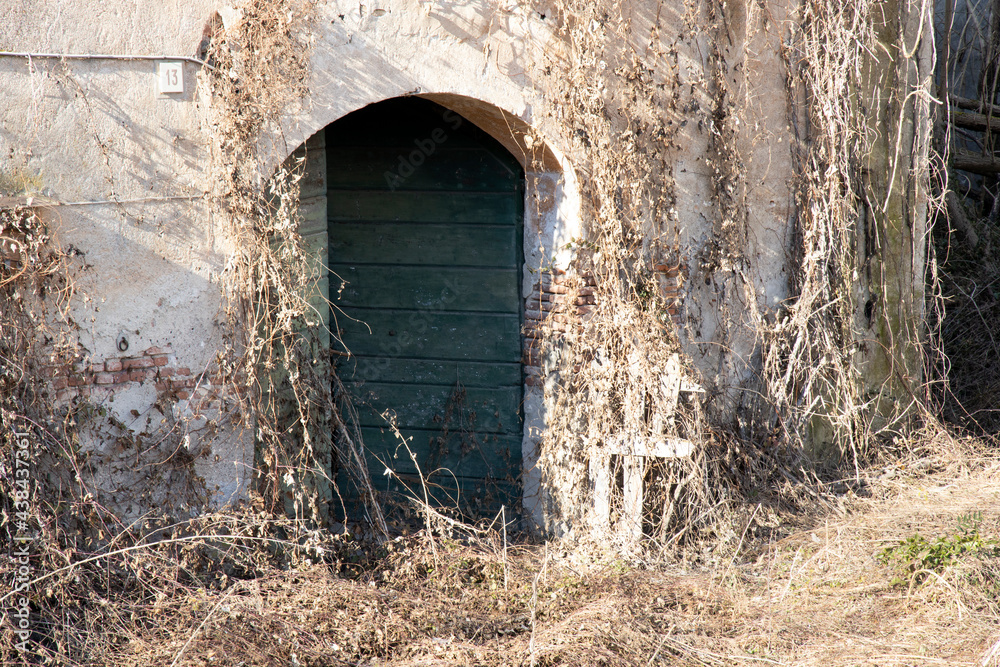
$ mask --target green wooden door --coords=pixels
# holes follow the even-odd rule
[[[524,172],[501,145],[469,122],[427,100],[410,98],[385,101],[354,113],[327,128],[330,292],[334,303],[331,327],[341,338],[332,345],[341,355],[338,370],[358,408],[373,481],[380,492],[405,492],[399,480],[382,472],[388,467],[415,489],[420,489],[414,462],[386,422],[389,415],[408,442],[438,501],[480,517],[498,509],[501,503],[513,510],[519,495],[522,426],[521,285]]]

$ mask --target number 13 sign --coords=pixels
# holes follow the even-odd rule
[[[183,62],[158,62],[158,86],[160,94],[171,93],[184,93]]]

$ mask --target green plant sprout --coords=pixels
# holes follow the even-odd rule
[[[964,557],[994,558],[1000,556],[1000,541],[990,538],[984,538],[978,530],[984,518],[981,510],[962,515],[957,520],[957,530],[954,534],[929,540],[918,532],[895,545],[885,548],[879,555],[879,560],[888,565],[895,565],[898,573],[891,581],[891,585],[901,585],[912,581],[917,584],[923,583],[931,573],[941,573],[946,568],[956,564]]]

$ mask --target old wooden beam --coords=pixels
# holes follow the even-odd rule
[[[1000,105],[994,105],[979,100],[950,95],[948,99],[953,106],[967,111],[953,111],[950,115],[950,121],[953,126],[980,131],[990,130],[1000,132]],[[955,150],[952,154],[952,168],[979,174],[1000,174],[1000,160],[992,156],[986,156],[962,150]]]
[[[1000,115],[995,116],[969,111],[953,111],[950,116],[950,122],[954,126],[977,131],[984,131],[988,129],[996,132],[1000,132]]]
[[[966,111],[953,111],[950,116],[950,121],[953,126],[982,131],[988,128],[992,130],[1000,131],[1000,105],[994,105],[975,99],[949,95],[950,105]]]
[[[974,111],[980,113],[988,113],[995,116],[1000,116],[1000,105],[993,105],[977,99],[961,97],[954,95],[949,95],[949,100],[951,104],[959,108]]]
[[[1000,160],[993,156],[985,156],[967,151],[955,150],[952,154],[952,166],[953,168],[980,174],[996,174],[1000,173]]]

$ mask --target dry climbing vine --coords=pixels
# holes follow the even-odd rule
[[[886,436],[904,434],[916,415],[926,416],[919,387],[924,280],[931,280],[928,292],[933,293],[935,276],[923,274],[921,206],[928,193],[927,146],[919,128],[928,122],[929,79],[920,80],[920,35],[894,34],[888,46],[878,40],[881,28],[910,20],[905,13],[886,16],[875,2],[847,3],[807,3],[796,27],[785,43],[790,118],[798,141],[792,155],[798,175],[791,301],[775,326],[760,326],[764,344],[764,388],[775,409],[782,435],[799,447],[828,458],[831,450],[858,464]],[[905,138],[904,125],[882,127],[875,122],[879,107],[889,105],[893,113],[911,112],[916,134]],[[907,225],[914,236],[912,258],[894,247],[893,232]],[[888,171],[888,186],[879,183],[875,173]],[[902,213],[894,219],[891,208],[902,200]],[[894,253],[903,254],[902,267],[892,265]],[[916,355],[919,363],[907,362],[907,355]],[[935,202],[930,202],[929,215],[934,216]]]
[[[583,182],[586,241],[579,246],[577,273],[595,276],[597,309],[579,329],[566,333],[551,320],[547,338],[549,425],[540,462],[552,488],[573,490],[547,498],[551,516],[583,518],[593,504],[595,470],[605,465],[623,438],[664,438],[682,433],[698,443],[690,459],[663,460],[646,468],[644,480],[656,488],[643,505],[644,532],[666,546],[698,533],[728,536],[730,500],[765,487],[802,484],[801,467],[812,456],[860,455],[883,435],[902,434],[920,412],[919,369],[911,351],[920,337],[907,318],[921,311],[920,296],[906,285],[923,285],[920,192],[926,192],[926,145],[919,129],[926,116],[927,81],[919,78],[921,52],[910,31],[915,19],[905,11],[881,20],[900,29],[878,44],[872,3],[810,3],[777,22],[768,8],[751,3],[688,2],[679,28],[636,20],[621,4],[558,2],[560,35],[566,47],[552,63],[545,88]],[[777,306],[764,302],[749,218],[748,189],[756,183],[754,149],[763,141],[777,142],[763,130],[751,77],[762,41],[782,47],[788,74],[790,157],[796,182],[788,299]],[[703,280],[717,306],[716,359],[741,386],[714,386],[712,378],[698,378],[708,393],[677,404],[662,389],[662,376],[682,337],[697,339],[698,321],[689,313],[676,329],[655,283],[656,266],[680,265]],[[713,215],[711,236],[699,246],[679,244],[673,159],[692,134],[679,131],[690,122],[705,134]],[[909,202],[916,256],[898,272],[886,255],[901,224],[888,214],[895,197]],[[917,132],[911,140],[871,108],[887,104],[912,112]],[[706,69],[681,75],[678,53],[701,53]],[[858,307],[874,300],[867,331],[859,326]],[[886,188],[869,175],[881,169],[899,177]],[[872,247],[858,254],[859,237]],[[850,91],[861,91],[876,101],[854,97]],[[878,377],[883,358],[891,371]]]
[[[258,454],[255,468],[259,488],[270,508],[323,524],[328,521],[339,493],[331,479],[334,451],[361,491],[374,527],[385,532],[381,511],[372,494],[358,435],[341,413],[351,415],[350,405],[337,406],[331,383],[339,384],[327,355],[318,343],[316,306],[309,299],[315,293],[320,263],[308,260],[298,229],[298,184],[304,164],[294,160],[281,166],[274,175],[261,175],[261,166],[270,163],[261,137],[277,130],[279,117],[293,109],[306,93],[313,13],[310,2],[291,0],[276,3],[259,0],[242,4],[233,22],[215,36],[208,53],[214,65],[210,79],[213,95],[220,103],[215,117],[217,190],[232,249],[227,275],[228,316],[234,336],[222,364],[242,397],[248,423],[253,425]]]
[[[680,365],[677,304],[661,290],[661,273],[672,269],[682,283],[688,270],[681,246],[673,158],[681,147],[681,131],[689,121],[710,129],[717,122],[710,103],[713,81],[685,81],[681,75],[680,50],[717,30],[712,15],[702,16],[696,6],[690,6],[685,29],[676,37],[656,21],[639,35],[614,3],[559,2],[561,33],[571,60],[549,83],[551,100],[583,181],[585,240],[578,245],[576,274],[593,278],[596,307],[569,333],[551,317],[545,329],[548,418],[539,463],[551,491],[546,500],[549,515],[582,526],[602,518],[593,514],[596,477],[620,478],[625,459],[616,454],[627,443],[668,438],[694,439],[700,444],[690,458],[651,460],[640,474],[647,485],[642,512],[643,531],[668,547],[717,519],[706,508],[719,507],[726,487],[714,484],[714,440],[704,421],[702,396],[692,393],[680,398],[668,388],[663,372],[671,367],[691,380],[698,376],[689,364]],[[610,513],[612,520],[622,512],[623,499],[612,492]],[[592,525],[603,540],[610,526]]]

